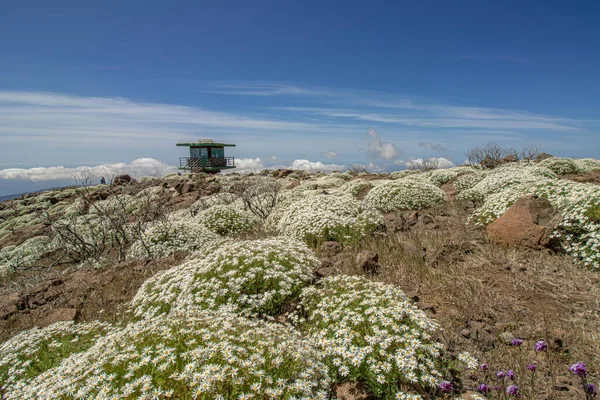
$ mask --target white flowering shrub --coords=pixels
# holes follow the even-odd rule
[[[0,239],[12,233],[16,230],[29,226],[33,226],[42,222],[38,215],[32,214],[26,214],[13,217],[3,222],[0,222]]]
[[[600,171],[600,160],[591,158],[585,158],[583,159],[574,159],[573,161],[579,173],[588,173],[596,171]]]
[[[323,279],[319,285],[306,288],[302,291],[300,312],[292,318],[317,344],[324,353],[333,379],[337,381],[362,381],[376,398],[394,398],[400,390],[400,386],[408,386],[435,389],[442,377],[438,360],[444,347],[433,339],[432,334],[440,328],[411,302],[400,289],[394,286],[371,282],[362,277],[334,276]]]
[[[70,355],[84,351],[91,347],[98,338],[110,331],[110,325],[98,321],[80,324],[76,324],[71,321],[61,321],[42,329],[36,328],[21,332],[0,345],[0,392],[7,394],[9,398],[20,398],[13,395],[26,389],[37,376],[57,366]]]
[[[114,331],[99,339],[86,351],[72,355],[59,365],[40,374],[25,385],[14,384],[3,397],[8,399],[67,398],[106,399],[118,398],[141,399],[163,398],[188,399],[326,399],[330,382],[320,352],[290,328],[280,324],[242,318],[227,312],[217,313],[204,312],[138,322]]]
[[[487,175],[485,170],[478,171],[474,170],[473,172],[464,174],[458,177],[454,183],[454,185],[457,191],[460,192],[471,188],[484,179]]]
[[[440,186],[450,181],[455,178],[459,175],[459,171],[456,169],[438,169],[427,173],[429,179],[436,185]]]
[[[356,241],[360,239],[367,233],[372,231],[383,222],[383,216],[376,210],[365,206],[359,201],[348,195],[332,195],[316,193],[292,203],[284,209],[275,226],[275,230],[283,235],[301,239],[314,246],[324,241],[333,240],[343,243]]]
[[[155,259],[166,258],[178,251],[198,251],[215,241],[220,239],[220,236],[213,232],[197,221],[190,218],[188,219],[175,220],[155,224],[146,229],[141,238],[134,242],[128,252],[128,258],[133,259],[144,259],[148,258]]]
[[[556,179],[557,175],[550,170],[544,167],[529,167],[521,166],[519,167],[508,166],[504,167],[500,167],[488,172],[485,177],[471,188],[461,191],[458,196],[459,200],[471,200],[477,202],[481,202],[488,196],[494,193],[506,190],[513,185],[517,185],[528,186],[544,180],[548,179]]]
[[[529,174],[513,169],[500,174],[491,174],[472,189],[480,189],[481,198],[484,199],[482,206],[475,210],[471,217],[472,221],[479,225],[487,225],[498,218],[518,199],[526,195],[534,195],[546,197],[561,214],[563,221],[552,235],[560,239],[565,250],[587,267],[600,268],[600,217],[596,214],[600,203],[600,189],[597,185],[573,182],[568,180],[554,179],[549,179],[542,175]]]
[[[189,209],[192,215],[195,215],[202,211],[214,206],[221,205],[230,205],[239,208],[243,208],[243,204],[238,197],[230,193],[225,192],[221,192],[210,196],[203,197],[198,200],[189,207]]]
[[[65,208],[63,212],[66,217],[72,217],[86,214],[88,210],[88,205],[86,201],[81,198],[76,200]]]
[[[123,194],[118,194],[113,196],[112,196],[105,200],[97,201],[92,203],[89,208],[89,213],[93,214],[110,213],[120,213],[124,212],[128,214],[132,214],[138,207],[138,200],[134,196]]]
[[[570,174],[574,174],[579,172],[577,167],[573,159],[567,158],[552,157],[546,159],[536,164],[540,167],[544,167],[551,170],[555,173],[559,175]]]
[[[1,249],[0,250],[0,263],[6,267],[11,271],[13,271],[19,268],[25,268],[33,266],[47,254],[54,250],[53,242],[51,238],[45,235],[41,235],[29,239],[18,246],[7,246]]]
[[[225,205],[215,205],[201,212],[194,218],[196,222],[205,226],[211,231],[220,235],[225,235],[246,232],[253,230],[258,224],[258,219],[250,212]]]
[[[365,190],[365,189],[373,187],[372,181],[368,181],[361,179],[351,180],[351,181],[347,182],[338,189],[342,193],[349,194],[356,198],[359,194]]]
[[[303,243],[293,239],[281,238],[241,241],[227,241],[208,249],[202,254],[195,254],[182,264],[160,273],[146,281],[141,287],[131,303],[134,314],[139,317],[150,318],[160,314],[196,308],[213,310],[228,305],[238,310],[274,315],[280,311],[285,302],[296,297],[304,286],[310,283],[313,278],[313,271],[321,264],[311,250]]]
[[[421,173],[421,171],[406,169],[404,170],[391,172],[388,177],[393,180],[399,179],[403,178],[407,176],[419,174]]]
[[[400,210],[417,210],[431,207],[446,201],[446,194],[439,188],[430,183],[408,179],[400,179],[376,186],[368,193],[364,200],[365,205],[369,207],[374,208],[384,213]]]
[[[341,186],[346,183],[346,179],[330,175],[326,175],[313,180],[305,181],[301,184],[303,188],[311,190],[320,189],[336,188]]]

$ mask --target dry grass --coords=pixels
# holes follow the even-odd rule
[[[354,261],[360,250],[372,250],[379,254],[380,273],[371,279],[397,285],[444,328],[440,338],[445,343],[452,355],[467,350],[493,367],[518,370],[520,361],[514,349],[504,344],[509,336],[525,340],[519,357],[525,362],[536,362],[542,367],[546,361],[530,350],[538,339],[546,339],[553,349],[552,354],[558,364],[556,375],[569,375],[568,365],[581,360],[591,366],[600,364],[600,277],[597,272],[588,271],[574,264],[570,257],[545,250],[509,249],[489,243],[486,239],[483,231],[465,224],[466,213],[451,203],[444,218],[435,218],[428,226],[420,223],[407,232],[369,237],[359,244],[347,247],[333,261],[337,273],[352,275],[364,274]]]

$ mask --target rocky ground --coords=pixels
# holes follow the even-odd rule
[[[384,225],[358,242],[349,244],[327,241],[314,250],[322,263],[315,275],[320,278],[335,275],[361,275],[375,281],[397,285],[423,310],[443,327],[438,338],[454,356],[466,351],[495,371],[512,369],[521,374],[524,362],[535,362],[538,366],[551,365],[558,370],[539,378],[538,399],[552,398],[561,399],[586,398],[577,380],[568,370],[569,365],[583,359],[590,368],[590,381],[597,380],[600,363],[600,274],[575,264],[550,237],[557,211],[544,199],[522,198],[500,218],[485,228],[466,223],[475,206],[473,202],[457,200],[455,184],[451,181],[441,186],[448,197],[446,204],[423,210],[387,213]],[[182,262],[187,254],[179,252],[168,258],[148,261],[115,261],[113,265],[99,269],[83,268],[63,260],[54,253],[39,261],[36,266],[3,278],[0,287],[0,341],[6,340],[21,331],[35,326],[44,327],[61,320],[122,322],[127,305],[145,280],[156,273]],[[211,176],[184,183],[176,180],[155,182],[169,197],[173,210],[186,208],[199,199],[220,192],[220,184]],[[18,229],[0,240],[0,248],[21,243],[49,230],[49,225],[42,222]],[[365,399],[370,397],[360,383],[347,382],[335,388],[339,399]],[[461,378],[463,397],[474,391],[484,371],[475,371]],[[563,179],[598,184],[600,174],[564,174]],[[149,185],[121,182],[121,193],[134,193]],[[281,180],[293,173],[301,175],[301,179],[286,185],[291,188],[301,183],[303,172],[279,171],[274,175]],[[536,352],[533,345],[543,339],[549,346],[547,353]],[[267,237],[266,231],[240,234],[240,238]],[[365,188],[357,196],[361,201],[370,190]],[[109,191],[97,193],[98,198],[109,198]],[[378,175],[367,175],[360,179],[383,179]],[[11,202],[6,202],[0,209],[9,209]],[[524,341],[518,346],[513,345],[516,338]]]

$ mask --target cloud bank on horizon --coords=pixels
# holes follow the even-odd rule
[[[147,157],[172,160],[175,156],[174,142],[194,141],[200,137],[211,137],[236,143],[235,155],[241,168],[244,160],[315,160],[308,163],[326,163],[335,158],[337,166],[352,163],[372,164],[382,168],[394,164],[402,154],[407,160],[442,156],[450,162],[464,159],[464,152],[467,148],[493,140],[515,147],[532,143],[540,144],[543,150],[561,155],[595,156],[597,154],[572,154],[597,148],[599,140],[594,131],[598,126],[598,121],[549,115],[507,109],[461,106],[391,94],[358,90],[305,87],[276,83],[248,83],[207,82],[193,88],[205,95],[226,98],[251,99],[218,109],[188,105],[143,102],[116,97],[75,96],[67,94],[18,91],[0,91],[0,150],[0,163],[14,166],[18,163],[41,166],[71,163],[69,158],[76,153],[89,160],[91,156],[110,161],[124,160],[124,151],[132,151],[131,160]],[[282,107],[282,98],[295,106]],[[577,143],[590,143],[584,150]]]

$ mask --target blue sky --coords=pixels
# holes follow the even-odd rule
[[[461,164],[466,148],[493,140],[513,148],[535,142],[551,154],[596,158],[600,150],[598,111],[600,103],[599,2],[452,1],[393,2],[279,1],[152,1],[87,2],[75,1],[2,2],[0,17],[0,169],[63,166],[97,165],[151,158],[173,165],[182,152],[174,142],[207,137],[235,142],[238,146],[229,155],[261,161],[262,165],[288,165],[299,159],[328,164],[369,163],[389,168],[413,157],[443,157]],[[21,188],[36,172],[29,170],[11,175],[0,172],[0,195]]]

